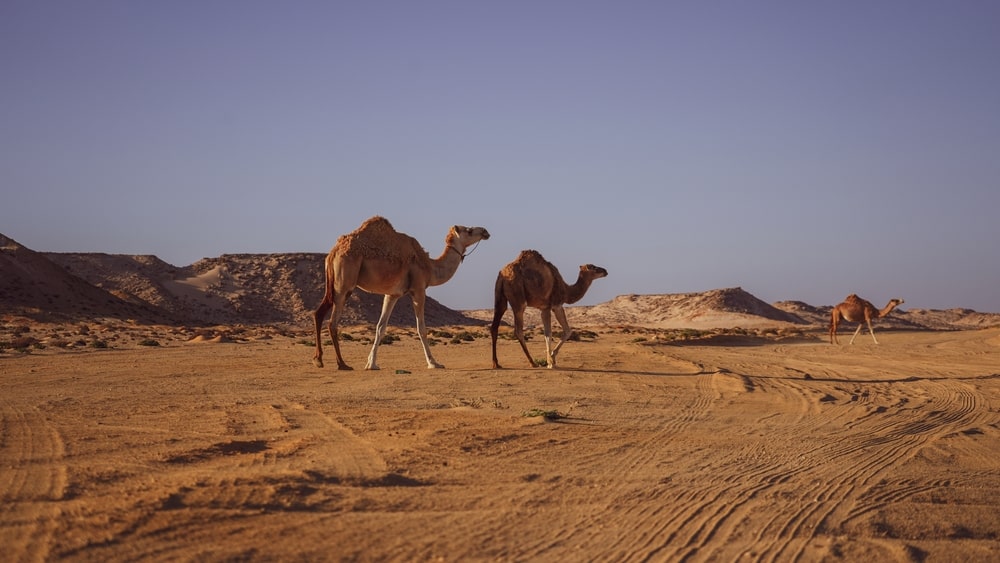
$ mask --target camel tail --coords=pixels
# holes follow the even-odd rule
[[[325,286],[323,299],[314,313],[315,347],[315,351],[313,362],[317,367],[323,367],[322,334],[322,325],[327,315],[333,307],[334,303],[334,272],[331,261],[328,255],[324,263],[325,277]]]
[[[334,301],[335,273],[330,254],[324,260],[325,285],[323,298],[321,302],[320,309],[327,307],[331,307]]]

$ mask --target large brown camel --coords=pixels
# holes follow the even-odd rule
[[[326,281],[324,298],[314,314],[315,324],[316,349],[313,362],[318,367],[323,367],[321,337],[321,325],[327,313],[332,309],[329,330],[337,356],[338,368],[344,370],[351,369],[343,360],[339,344],[337,325],[348,297],[355,287],[371,293],[384,295],[383,307],[376,328],[375,340],[364,369],[377,370],[377,350],[385,334],[390,315],[398,299],[407,293],[411,295],[415,312],[418,332],[429,369],[444,367],[433,359],[427,339],[427,331],[424,321],[424,310],[427,287],[441,285],[451,279],[464,259],[466,247],[490,237],[485,228],[454,225],[445,238],[445,248],[439,258],[433,260],[414,238],[396,231],[386,218],[376,216],[367,220],[355,231],[339,238],[325,260]]]
[[[891,299],[883,309],[879,310],[870,302],[859,297],[855,294],[851,294],[846,297],[845,301],[833,307],[831,315],[831,323],[829,332],[831,344],[838,344],[837,333],[838,325],[841,319],[859,324],[849,343],[852,344],[866,323],[875,344],[878,344],[871,323],[872,318],[883,318],[899,305],[904,303],[903,299],[897,298]]]
[[[495,287],[495,308],[491,331],[493,369],[501,368],[498,362],[496,349],[499,327],[509,301],[513,313],[515,334],[531,367],[536,366],[527,348],[523,329],[525,308],[529,306],[540,310],[545,338],[547,368],[554,368],[559,348],[573,335],[562,305],[575,303],[583,297],[593,281],[607,276],[608,272],[603,268],[589,264],[580,266],[578,280],[572,285],[566,284],[556,267],[534,250],[523,250],[516,259],[499,271]],[[563,330],[562,338],[555,348],[551,348],[551,315],[553,311]]]

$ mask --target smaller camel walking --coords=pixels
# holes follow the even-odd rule
[[[829,332],[831,344],[838,344],[837,333],[838,325],[841,319],[859,324],[849,343],[852,344],[866,323],[875,344],[878,344],[871,323],[872,318],[883,318],[899,305],[904,303],[903,299],[893,298],[882,310],[878,310],[872,303],[859,297],[855,294],[850,294],[843,302],[833,307],[831,315],[831,323]]]
[[[414,238],[396,231],[386,218],[375,216],[365,221],[358,229],[339,238],[325,260],[326,283],[324,297],[314,314],[316,347],[313,363],[318,367],[323,367],[321,335],[323,319],[332,308],[329,330],[336,354],[339,370],[351,369],[343,360],[339,344],[337,325],[350,293],[357,287],[367,292],[384,295],[383,307],[376,328],[375,338],[365,369],[377,371],[377,351],[386,331],[388,321],[395,304],[402,295],[409,293],[413,302],[418,333],[429,368],[443,368],[432,357],[427,338],[424,314],[427,287],[444,284],[453,276],[464,259],[466,247],[491,237],[485,228],[454,225],[445,238],[445,248],[439,258],[433,260]]]
[[[491,331],[493,369],[501,369],[497,357],[497,342],[499,327],[509,302],[513,313],[515,334],[531,367],[536,366],[527,348],[523,329],[525,309],[529,306],[540,310],[545,338],[547,368],[554,368],[559,348],[573,335],[562,305],[575,303],[581,299],[595,279],[606,277],[608,273],[605,269],[591,264],[581,265],[577,282],[570,286],[566,284],[556,267],[544,259],[541,254],[533,250],[523,250],[516,259],[499,271],[495,287],[495,308]],[[555,347],[551,348],[551,316],[554,312],[563,329],[561,340]]]

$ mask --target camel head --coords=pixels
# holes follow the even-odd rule
[[[882,310],[878,312],[878,318],[884,317],[897,307],[905,302],[900,298],[892,298],[889,302]]]
[[[458,225],[454,225],[446,238],[446,242],[450,245],[453,241],[462,245],[463,249],[482,240],[490,239],[490,235],[486,229],[482,227],[469,227]]]
[[[580,278],[592,280],[606,277],[608,274],[607,270],[601,267],[590,264],[580,265]]]

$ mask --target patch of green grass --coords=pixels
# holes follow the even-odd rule
[[[546,420],[557,420],[565,418],[567,416],[555,410],[547,410],[535,408],[536,409],[531,409],[522,413],[522,417],[542,417]]]

